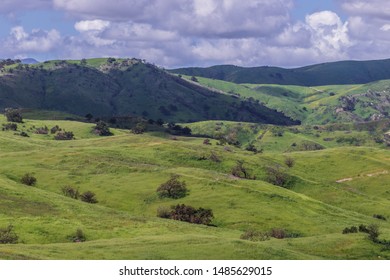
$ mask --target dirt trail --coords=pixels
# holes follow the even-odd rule
[[[382,170],[384,171],[381,171],[373,173],[366,174],[363,176],[372,177],[382,175],[390,174],[388,173],[390,172],[386,170]],[[336,183],[340,183],[350,181],[351,181],[355,178],[349,177],[351,178],[345,178],[337,180]]]

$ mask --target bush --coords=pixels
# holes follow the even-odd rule
[[[196,224],[203,224],[208,225],[210,224],[213,217],[213,214],[211,209],[206,209],[202,208],[196,209],[191,206],[187,206],[183,204],[180,205],[172,206],[172,210],[170,214],[170,218],[176,220],[183,221]]]
[[[72,140],[74,139],[74,135],[73,132],[69,132],[63,131],[65,132],[59,132],[55,135],[54,139],[57,140]]]
[[[100,121],[99,121],[94,128],[95,135],[96,134],[100,136],[110,136],[113,134],[110,131],[109,127],[106,122]]]
[[[367,232],[369,232],[367,226],[362,224],[358,226],[360,227],[358,228],[359,232],[369,233]]]
[[[378,241],[378,238],[380,234],[379,227],[379,226],[375,224],[372,224],[367,227],[369,237],[368,235],[368,237],[371,241],[376,242]]]
[[[171,178],[166,182],[162,184],[157,188],[156,192],[157,192],[159,197],[162,198],[166,198],[164,197],[176,199],[180,198],[185,197],[188,191],[186,187],[186,185],[185,181],[180,182],[178,179],[180,177],[177,175],[171,175]]]
[[[206,145],[212,145],[211,141],[209,140],[211,139],[204,139],[203,144]]]
[[[95,197],[95,193],[94,193],[90,191],[87,191],[83,193],[80,196],[81,200],[88,203],[94,204],[98,202],[96,198]]]
[[[74,199],[78,199],[80,195],[78,190],[74,188],[71,186],[63,186],[61,189],[62,193],[66,196]]]
[[[21,183],[29,186],[32,186],[36,184],[37,180],[35,177],[28,173],[26,173],[21,179]]]
[[[386,217],[385,217],[382,215],[378,214],[374,214],[373,216],[374,218],[386,221],[387,220]]]
[[[35,134],[48,134],[49,128],[48,130],[47,126],[43,127],[41,127],[36,129],[35,132]]]
[[[29,137],[29,136],[26,132],[22,131],[19,135],[23,137]]]
[[[358,228],[355,226],[353,226],[349,228],[347,227],[343,229],[342,234],[356,233],[358,232]]]
[[[282,169],[281,167],[277,166],[269,166],[266,168],[266,172],[267,176],[266,179],[269,183],[282,187],[288,188],[292,186],[293,182],[293,178]]]
[[[244,162],[240,160],[238,160],[236,166],[235,166],[232,168],[231,173],[233,176],[240,178],[251,179],[255,179],[255,177],[250,176],[250,175],[247,169],[243,166]]]
[[[12,224],[7,227],[5,228],[0,228],[0,244],[16,244],[18,241],[18,237],[16,233],[14,232]]]
[[[146,130],[146,124],[141,122],[140,122],[135,125],[136,126],[131,129],[132,133],[137,134],[143,134]]]
[[[7,108],[6,107],[4,115],[7,119],[7,121],[11,122],[22,123],[23,121],[23,119],[21,113],[19,109]]]
[[[69,239],[73,242],[84,242],[86,241],[86,237],[84,233],[81,229],[77,229],[75,233],[69,236],[68,235],[68,239]]]
[[[270,234],[267,232],[263,232],[252,230],[247,230],[240,236],[240,240],[241,239],[253,241],[265,241],[270,239]]]
[[[295,160],[293,158],[289,157],[288,156],[285,160],[286,167],[287,165],[290,169],[291,168],[295,165]]]
[[[50,133],[53,134],[54,134],[59,131],[61,131],[61,128],[57,125],[55,126],[50,129]]]
[[[286,237],[287,235],[285,230],[280,228],[275,228],[270,231],[270,236],[274,238],[281,239],[287,238]]]
[[[172,218],[171,217],[171,209],[167,207],[163,206],[159,206],[161,207],[158,207],[157,212],[157,217],[168,219]]]
[[[9,123],[1,125],[3,126],[3,130],[2,128],[3,132],[5,130],[9,131],[7,130],[16,131],[17,129],[17,124],[13,123]]]

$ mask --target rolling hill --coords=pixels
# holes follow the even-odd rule
[[[390,152],[378,145],[355,147],[342,144],[331,145],[321,150],[280,152],[284,144],[296,142],[298,138],[316,138],[308,133],[294,134],[281,127],[276,127],[285,131],[283,135],[265,134],[262,139],[268,144],[263,153],[256,154],[233,146],[217,145],[217,140],[211,140],[211,145],[204,145],[204,138],[178,137],[172,139],[169,135],[149,133],[137,135],[115,128],[111,137],[100,137],[91,132],[93,124],[71,121],[26,119],[17,129],[16,133],[24,131],[31,137],[22,137],[11,131],[0,131],[0,229],[12,224],[19,239],[18,244],[0,244],[0,259],[389,259],[390,255],[383,245],[371,242],[365,233],[341,234],[346,227],[375,224],[380,226],[381,240],[390,238],[390,227],[388,221],[374,218],[373,214],[379,214],[388,219],[390,215],[388,185]],[[157,217],[158,208],[181,204],[212,209],[214,215],[213,226],[198,225]],[[172,175],[178,174],[189,190],[187,196],[177,199],[159,197],[156,193],[157,187]],[[287,188],[268,183],[266,173],[267,167],[277,165],[294,178],[294,184]],[[38,128],[56,126],[75,133],[76,141],[55,141],[53,136],[33,133]],[[65,196],[62,191],[62,186],[72,186],[81,192],[90,191],[95,193],[99,203],[91,204]],[[242,161],[249,174],[256,176],[255,180],[232,176],[232,168]],[[256,241],[246,237],[252,232],[266,233],[270,231],[286,234],[284,238],[271,237]],[[19,181],[26,172],[38,178],[35,186],[26,186]],[[78,228],[85,234],[86,242],[73,242],[72,236]],[[296,163],[291,167],[285,167],[285,157],[292,157]],[[198,130],[205,132],[207,127],[200,122]],[[0,124],[7,123],[1,115]]]
[[[155,66],[136,59],[92,59],[80,61],[50,61],[43,63],[31,65],[13,64],[6,65],[1,68],[0,83],[0,109],[10,107],[60,111],[81,116],[91,114],[96,117],[104,117],[133,115],[155,120],[160,119],[169,122],[185,122],[212,119],[217,119],[280,124],[292,124],[296,122],[276,111],[268,108],[258,103],[238,99],[231,95],[216,91],[210,90],[170,74]]]
[[[199,68],[195,67],[174,69],[170,71],[174,73],[191,76],[196,76],[227,81],[241,84],[245,83],[256,84],[268,84],[291,85],[310,86],[333,85],[358,84],[363,84],[380,80],[390,79],[390,59],[384,60],[362,61],[343,61],[319,64],[292,69],[288,69],[277,67],[264,66],[260,67],[252,67],[248,68],[229,65],[214,66],[206,68]]]

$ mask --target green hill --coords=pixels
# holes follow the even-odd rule
[[[295,120],[298,120],[305,124],[322,124],[342,122],[368,122],[383,119],[387,119],[390,113],[390,80],[378,81],[366,84],[346,85],[334,85],[310,87],[289,85],[263,84],[239,84],[209,78],[197,77],[199,83],[209,89],[214,89],[229,93],[244,99],[257,101],[286,115]],[[182,78],[190,79],[189,75]]]
[[[160,133],[135,135],[126,130],[112,129],[114,136],[100,137],[92,133],[93,124],[71,121],[26,119],[24,123],[18,124],[17,131],[0,131],[0,229],[12,224],[19,239],[17,244],[0,244],[0,259],[379,259],[390,259],[390,253],[384,246],[370,241],[365,233],[341,234],[344,228],[353,226],[379,224],[381,233],[380,240],[390,239],[390,226],[388,221],[372,218],[375,213],[390,219],[388,189],[390,151],[373,143],[356,147],[345,144],[334,144],[317,151],[283,151],[283,145],[305,138],[316,139],[307,132],[288,132],[293,128],[275,127],[286,131],[280,137],[278,133],[264,134],[262,139],[268,143],[263,153],[254,153],[234,146],[218,145],[216,140],[211,140],[209,145],[204,144],[204,138],[174,137]],[[212,209],[214,216],[211,226],[193,224],[157,217],[158,208],[181,204]],[[160,198],[156,192],[158,186],[169,179],[172,173],[187,183],[188,195],[180,199]],[[278,166],[292,178],[291,184],[282,188],[268,182],[266,169],[271,166]],[[49,134],[34,134],[36,128],[56,126],[74,133],[77,140],[57,141]],[[98,203],[91,204],[64,196],[61,189],[70,185],[81,192],[90,191],[95,192]],[[283,234],[283,239],[271,237],[261,241],[242,239],[251,232]],[[241,161],[252,179],[234,177],[231,170]],[[19,181],[26,172],[37,178],[36,186],[26,186]],[[71,237],[78,229],[82,230],[86,238],[86,242],[73,242]],[[291,157],[296,163],[290,168],[285,165],[285,157]],[[229,127],[219,129],[226,135],[236,124]],[[207,126],[200,122],[198,130],[205,133]],[[27,132],[30,137],[20,137],[21,130]],[[0,116],[0,124],[6,124],[5,118]],[[254,124],[240,124],[249,127]]]
[[[390,79],[390,59],[384,60],[362,61],[345,61],[326,63],[291,69],[287,69],[278,67],[270,67],[268,66],[247,68],[230,65],[223,65],[204,68],[190,67],[192,68],[183,68],[171,70],[174,73],[192,76],[196,76],[227,81],[242,84],[242,83],[261,84],[295,85],[308,86],[332,85],[351,84],[361,84],[381,80]]]
[[[238,99],[228,94],[210,90],[170,74],[165,71],[143,61],[135,59],[92,59],[79,61],[51,61],[29,66],[11,62],[7,65],[2,65],[0,79],[0,109],[11,107],[18,107],[34,109],[60,111],[81,116],[91,114],[96,117],[104,117],[133,115],[155,120],[160,119],[169,122],[185,122],[212,119],[217,119],[280,124],[291,124],[296,123],[282,114],[257,103]]]

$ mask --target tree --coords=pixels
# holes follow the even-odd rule
[[[288,156],[285,160],[285,164],[290,168],[292,168],[295,164],[295,160],[293,158],[289,157]]]
[[[185,205],[186,204],[179,204],[177,205],[172,207],[172,210],[170,214],[170,218],[176,220],[188,222],[190,223],[201,224],[209,225],[210,224],[213,217],[213,213],[211,209],[206,209],[202,208],[196,209],[194,207]]]
[[[100,136],[111,136],[112,134],[109,127],[106,122],[100,121],[99,121],[94,128],[94,132]]]
[[[133,132],[131,133],[138,134],[143,134],[146,130],[146,124],[141,122],[137,123],[135,127],[133,127],[131,131]]]
[[[292,183],[292,177],[287,173],[279,166],[268,166],[266,169],[267,178],[266,179],[269,183],[282,187],[289,188]]]
[[[238,160],[236,166],[233,167],[231,173],[233,176],[241,178],[250,179],[255,179],[255,177],[250,176],[249,172],[248,171],[244,166],[244,162],[240,160]]]
[[[87,65],[87,61],[85,58],[81,59],[80,64],[80,65],[85,66]]]
[[[178,179],[179,177],[180,176],[175,174],[170,176],[172,177],[167,181],[159,186],[156,191],[157,192],[159,197],[162,198],[171,198],[176,199],[184,197],[187,194],[188,190],[187,190],[185,181],[180,182]]]
[[[85,115],[85,118],[89,121],[91,121],[93,117],[94,116],[90,113],[89,113]]]
[[[36,184],[37,180],[36,178],[29,173],[26,173],[21,179],[21,183],[26,185],[28,186],[32,186]]]
[[[21,113],[19,109],[10,108],[6,108],[4,114],[7,119],[7,121],[12,122],[22,123],[23,121]]]
[[[74,135],[73,132],[69,131],[70,132],[63,131],[65,132],[58,132],[54,137],[55,140],[72,140],[74,139]]]
[[[90,191],[87,191],[83,193],[80,196],[81,200],[88,203],[94,204],[98,202],[95,196],[95,193],[94,193]]]

